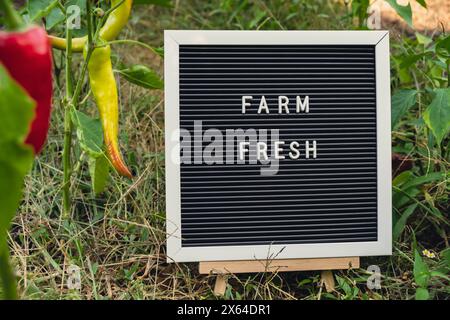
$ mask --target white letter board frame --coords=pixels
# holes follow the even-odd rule
[[[392,255],[391,149],[389,35],[388,31],[208,31],[186,30],[165,30],[164,36],[165,66],[165,103],[166,201],[167,262],[187,262],[233,260],[276,259],[388,255]],[[306,244],[258,245],[237,245],[194,247],[183,247],[181,240],[181,198],[180,165],[172,160],[172,156],[178,152],[179,157],[179,131],[180,127],[179,114],[179,45],[194,45],[360,45],[375,45],[376,122],[377,161],[377,240],[368,242],[353,242]]]

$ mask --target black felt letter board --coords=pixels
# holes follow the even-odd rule
[[[233,129],[279,129],[281,140],[288,144],[292,141],[317,141],[317,158],[280,159],[278,173],[274,175],[261,175],[261,164],[180,164],[181,201],[181,242],[183,247],[276,244],[303,244],[371,241],[377,241],[377,168],[375,58],[375,45],[179,45],[179,110],[180,127],[193,133],[195,120],[202,120],[203,131],[213,127],[220,130]],[[310,113],[278,113],[277,100],[280,95],[287,96],[291,102],[298,96],[308,95],[310,100]],[[271,112],[258,114],[256,110],[262,94],[266,99]],[[254,96],[248,113],[242,114],[242,96]]]

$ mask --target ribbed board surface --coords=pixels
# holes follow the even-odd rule
[[[209,45],[180,45],[180,127],[193,132],[194,120],[203,120],[203,129],[216,128],[223,132],[227,129],[280,129],[280,140],[287,142],[317,140],[317,159],[281,159],[278,174],[270,176],[261,175],[261,164],[181,164],[181,230],[183,247],[203,246],[354,242],[377,240],[376,124],[375,63],[375,47],[367,45],[349,46],[288,45],[284,46],[252,45],[227,46]],[[310,113],[278,114],[277,97],[285,94],[293,102],[297,95],[310,97]],[[253,95],[256,101],[246,115],[241,113],[241,99],[242,95]],[[266,97],[271,114],[257,114],[256,110],[261,94]]]

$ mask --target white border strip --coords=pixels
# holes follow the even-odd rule
[[[392,254],[391,197],[391,150],[389,38],[387,31],[192,31],[166,30],[164,34],[165,62],[165,123],[166,169],[167,262],[172,262],[267,259],[307,258],[357,256],[388,255]],[[368,44],[376,45],[376,84],[377,106],[377,154],[378,190],[378,241],[370,242],[319,244],[260,245],[244,246],[181,247],[180,165],[171,161],[173,152],[179,157],[179,44],[237,45],[246,44],[256,45],[309,44],[339,44],[349,45]]]

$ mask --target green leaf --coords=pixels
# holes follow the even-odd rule
[[[412,204],[406,209],[397,221],[393,229],[393,237],[394,241],[398,239],[403,231],[406,225],[407,220],[414,212],[418,205],[416,204]]]
[[[432,38],[431,38],[419,33],[420,32],[417,32],[415,33],[418,43],[424,45],[425,47],[427,46],[433,41]]]
[[[432,172],[434,173],[429,173],[426,175],[418,177],[414,176],[406,183],[402,186],[402,189],[407,189],[411,187],[417,186],[432,182],[441,180],[445,178],[445,177],[444,173],[440,172]]]
[[[137,5],[141,4],[142,5],[156,5],[166,7],[172,7],[172,1],[170,0],[134,0],[133,4]]]
[[[54,9],[50,11],[50,12],[46,18],[45,25],[47,30],[49,30],[65,20],[65,17],[62,11],[58,8],[54,8]]]
[[[94,158],[90,156],[88,161],[89,165],[89,170],[91,177],[94,194],[98,194],[103,192],[106,187],[108,181],[109,175],[109,170],[110,166],[109,161],[105,155]]]
[[[425,288],[417,288],[415,296],[416,301],[417,300],[428,300],[430,296],[428,290]]]
[[[430,274],[431,277],[436,277],[441,278],[447,281],[450,281],[450,278],[445,274],[439,271],[431,271]]]
[[[409,180],[413,175],[412,171],[408,170],[403,172],[398,175],[393,179],[392,183],[394,186],[399,187]]]
[[[164,48],[162,47],[157,47],[159,48],[154,48],[154,52],[158,54],[160,57],[164,58]]]
[[[24,145],[24,140],[27,134],[32,120],[34,116],[35,103],[27,94],[9,75],[5,68],[0,64],[0,141],[0,237],[3,236],[5,231],[9,228],[10,222],[14,215],[22,197],[23,177],[28,173],[33,161],[33,152],[31,147]]]
[[[438,146],[440,145],[444,137],[446,136],[450,129],[450,88],[441,88],[434,90],[434,98],[431,103],[425,111],[423,115],[423,118],[428,127],[430,128],[436,138]]]
[[[411,188],[400,191],[394,189],[393,197],[392,202],[395,208],[401,208],[405,205],[409,203],[411,201],[419,194],[420,194],[420,190],[416,188]]]
[[[73,108],[71,110],[71,117],[72,121],[76,127],[77,136],[79,140],[81,148],[91,156],[95,158],[103,155],[103,133],[100,119],[92,119],[87,115]]]
[[[46,29],[49,30],[65,20],[64,14],[58,6],[58,0],[28,0],[28,9],[29,15],[32,21],[36,21],[46,17],[45,25],[46,23]],[[74,5],[78,6],[80,9],[80,15],[86,12],[85,0],[70,0],[68,1],[64,1],[63,5],[67,9],[69,6]],[[73,30],[76,32],[77,30]]]
[[[397,91],[392,97],[391,100],[392,109],[391,114],[391,125],[393,129],[398,126],[401,118],[411,107],[415,105],[416,99],[417,90],[408,89],[404,90],[406,89]]]
[[[29,15],[32,21],[36,21],[43,18],[50,14],[54,9],[59,10],[57,7],[59,1],[55,0],[29,0],[28,3],[28,9]]]
[[[396,0],[386,0],[392,8],[396,11],[399,16],[405,20],[410,27],[413,27],[412,20],[412,11],[410,3],[407,4],[409,5],[403,6],[399,5]]]
[[[450,248],[446,248],[448,249],[444,249],[441,253],[442,256],[444,260],[447,267],[450,268]]]
[[[130,67],[122,69],[117,71],[119,73],[127,80],[132,83],[148,89],[162,89],[164,85],[162,80],[160,78],[156,73],[156,72],[143,65],[134,65]]]
[[[426,9],[427,7],[426,1],[424,0],[416,0],[417,2],[418,3],[423,7]]]
[[[430,273],[427,265],[423,260],[416,248],[415,252],[414,269],[413,267],[414,278],[417,285],[424,288],[428,286],[429,279],[430,277]]]
[[[447,36],[437,41],[436,44],[435,49],[438,54],[443,57],[450,58],[450,35]]]
[[[336,279],[339,285],[339,286],[344,292],[347,296],[351,296],[353,291],[350,285],[342,278],[336,275]]]
[[[408,55],[403,58],[402,61],[399,66],[400,68],[405,69],[409,68],[412,64],[414,64],[421,59],[425,58],[427,55],[431,55],[431,53],[429,52],[425,52],[417,54],[409,55]]]
[[[423,176],[418,177],[411,175],[407,182],[402,182],[401,187],[402,192],[394,189],[393,192],[393,196],[392,200],[393,204],[396,208],[400,208],[409,202],[413,198],[417,196],[421,191],[415,187],[431,182],[443,180],[446,176],[441,172],[434,172]],[[393,184],[394,188],[397,185]],[[396,181],[396,179],[393,180]]]
[[[18,143],[22,143],[25,139],[29,130],[29,124],[34,117],[34,109],[35,103],[33,99],[29,97],[25,91],[10,76],[6,69],[0,64],[0,118],[1,122],[0,129],[0,142],[10,141],[12,140]]]

